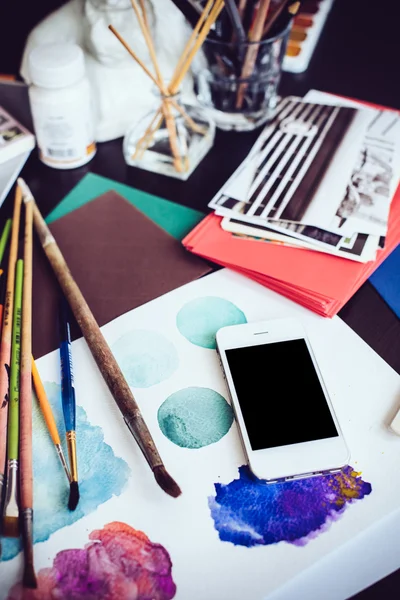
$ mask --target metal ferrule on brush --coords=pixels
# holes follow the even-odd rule
[[[58,454],[59,458],[67,477],[69,482],[71,482],[71,477],[68,466],[66,462],[64,454],[62,448],[60,444],[55,444],[55,447]]]
[[[3,515],[4,519],[12,518],[18,520],[19,516],[18,495],[18,460],[9,460],[7,468],[6,493]],[[18,536],[18,530],[14,535]]]
[[[24,563],[23,586],[30,588],[36,588],[37,584],[34,566],[33,537],[33,508],[26,508],[21,511],[21,523],[23,543],[24,553]]]
[[[8,516],[19,517],[19,511],[17,495],[18,483],[18,460],[9,460],[7,468],[6,491],[6,496],[4,506],[4,516]]]
[[[33,509],[29,508],[22,510],[21,515],[21,520],[22,534],[24,542],[25,551],[30,555],[30,546],[33,541]],[[33,547],[32,549],[32,557],[33,555]]]
[[[133,436],[152,470],[157,467],[163,464],[159,454],[152,439],[148,439],[148,431],[144,421],[140,414],[129,417],[124,415],[124,420],[129,430]],[[145,445],[142,441],[147,438],[147,444]]]
[[[70,468],[70,482],[77,482],[78,480],[77,458],[76,445],[76,432],[72,430],[66,432],[66,437]]]

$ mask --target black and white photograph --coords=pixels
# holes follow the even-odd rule
[[[364,132],[367,126],[367,118],[365,112],[350,108],[310,103],[293,98],[282,102],[273,123],[265,129],[247,160],[234,177],[230,179],[210,206],[217,209],[225,205],[221,195],[227,196],[246,202],[244,213],[245,217],[303,222],[305,215],[320,212],[319,204],[331,204],[330,197],[344,196],[352,171],[352,166],[357,159]]]
[[[386,235],[389,218],[390,207],[400,175],[400,118],[398,112],[385,110],[373,110],[362,146],[344,196],[331,218],[327,214],[325,219],[321,221],[321,226],[342,235],[350,236],[356,232],[361,232],[381,236]],[[319,91],[311,90],[305,98],[313,102],[329,103],[354,107],[358,107],[359,103],[349,100],[335,97]]]
[[[386,233],[391,199],[395,190],[393,184],[396,180],[394,172],[400,161],[399,148],[396,148],[395,140],[390,140],[383,137],[375,137],[368,132],[366,139],[367,144],[363,147],[346,191],[346,195],[337,210],[334,221],[337,228],[345,234],[352,230],[362,230],[381,235]],[[385,132],[385,137],[397,136],[398,141],[400,137],[400,119],[397,114],[390,118],[381,111],[378,115],[377,127],[381,122],[386,121]]]

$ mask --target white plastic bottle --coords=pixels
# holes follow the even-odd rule
[[[35,130],[41,160],[47,165],[60,169],[72,169],[86,164],[96,154],[94,113],[89,82],[85,75],[84,55],[80,47],[74,44],[62,43],[44,45],[34,48],[29,57],[29,67],[32,84],[29,89],[29,95]]]

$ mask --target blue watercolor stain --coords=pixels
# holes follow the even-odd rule
[[[175,372],[179,365],[179,357],[174,345],[165,337],[159,333],[148,330],[132,330],[121,336],[112,346],[113,352],[126,379],[131,387],[140,388],[147,388],[159,383],[167,379]]]
[[[233,412],[231,407],[221,395],[212,389],[200,387],[189,387],[178,391],[169,396],[160,407],[158,411],[158,421],[162,432],[173,443],[184,448],[197,449],[217,442],[228,433],[233,421]]]
[[[177,316],[177,327],[181,334],[190,342],[203,348],[216,349],[216,334],[219,329],[226,326],[233,325],[242,324],[247,322],[245,314],[235,305],[231,302],[222,298],[209,296],[195,299],[189,302],[182,307]]]
[[[76,424],[80,501],[75,511],[68,511],[69,484],[56,453],[36,400],[33,397],[33,455],[34,477],[34,543],[45,541],[55,532],[75,522],[96,510],[98,506],[115,496],[120,495],[129,477],[130,469],[124,460],[115,456],[111,447],[105,443],[102,428],[90,424],[82,407],[77,406],[77,420]],[[60,395],[61,391],[58,384],[46,382],[45,387],[55,418],[61,439],[65,437]],[[2,538],[3,550],[1,560],[6,561],[16,556],[22,548],[20,540]]]
[[[331,522],[339,519],[348,505],[370,494],[372,490],[371,484],[363,481],[358,473],[348,466],[337,473],[282,483],[268,484],[253,475],[247,466],[241,466],[239,470],[239,478],[226,485],[215,483],[216,497],[209,497],[209,506],[215,527],[222,541],[248,547],[273,544],[283,541],[302,546],[328,528]]]

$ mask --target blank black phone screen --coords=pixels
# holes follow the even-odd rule
[[[304,338],[287,341],[225,350],[227,359],[242,412],[252,449],[258,450],[334,437],[339,435]]]

